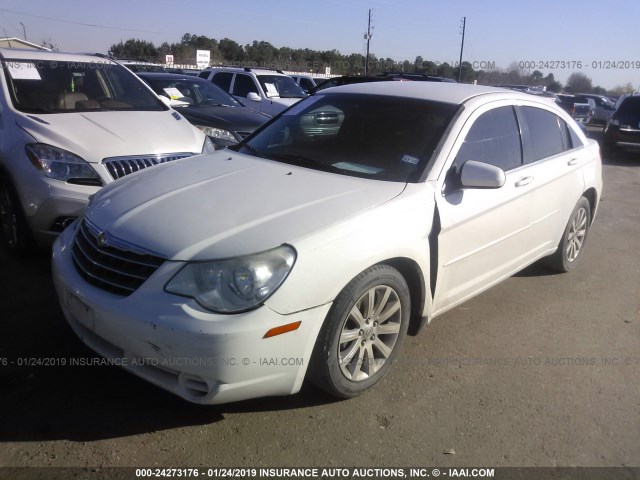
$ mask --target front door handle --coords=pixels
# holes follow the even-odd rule
[[[568,166],[572,166],[577,164],[579,162],[579,158],[571,158],[567,163]]]
[[[535,179],[531,176],[526,176],[528,177],[525,177],[516,182],[515,185],[517,187],[521,187],[530,184]]]

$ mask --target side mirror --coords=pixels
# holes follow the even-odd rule
[[[506,176],[504,171],[498,167],[477,161],[469,160],[463,166],[461,174],[461,182],[463,187],[476,188],[500,188],[506,183]]]
[[[261,101],[261,97],[256,93],[255,92],[251,92],[246,96],[247,100],[256,101],[258,102]]]

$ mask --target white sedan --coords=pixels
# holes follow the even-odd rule
[[[295,105],[236,146],[216,153],[177,161],[125,177],[97,193],[81,218],[63,232],[53,248],[53,276],[64,314],[79,337],[96,352],[133,373],[192,402],[214,404],[262,396],[296,394],[305,378],[338,397],[352,397],[370,388],[387,373],[406,338],[434,318],[542,258],[557,270],[570,271],[578,262],[601,195],[601,162],[597,143],[585,137],[570,116],[550,102],[513,91],[457,84],[417,82],[379,82],[328,89]]]

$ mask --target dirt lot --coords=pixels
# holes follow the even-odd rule
[[[555,275],[534,266],[436,320],[418,336],[408,338],[399,362],[375,389],[351,401],[335,401],[308,385],[297,396],[252,401],[215,407],[193,406],[114,367],[18,366],[19,359],[95,358],[73,334],[64,321],[53,290],[47,254],[16,262],[0,248],[0,358],[10,362],[0,368],[0,466],[341,466],[640,466],[640,156],[622,155],[604,165],[605,193],[580,266],[571,274]],[[456,454],[442,453],[453,448]]]

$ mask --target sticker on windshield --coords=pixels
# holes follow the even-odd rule
[[[267,89],[266,94],[268,97],[276,96],[280,95],[274,83],[265,83],[266,91]]]
[[[6,64],[11,75],[14,80],[41,80],[40,74],[34,62],[15,62],[7,61]]]
[[[165,88],[163,89],[166,94],[173,100],[184,97],[184,96],[181,91],[174,87],[169,87],[171,88]]]
[[[297,103],[282,115],[297,115],[318,101],[324,98],[326,95],[314,95],[307,98]]]
[[[416,165],[419,163],[420,159],[416,157],[409,155],[403,155],[403,157],[401,159],[402,162],[407,163],[414,165]]]

